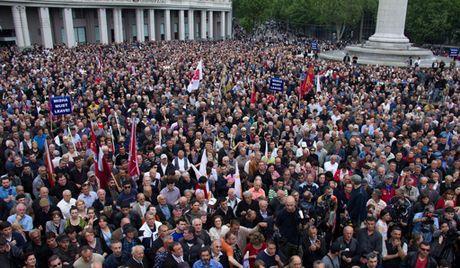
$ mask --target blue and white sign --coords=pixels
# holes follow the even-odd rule
[[[270,90],[275,91],[277,91],[282,92],[284,87],[284,81],[282,79],[275,77],[270,79]]]
[[[319,51],[318,47],[318,43],[315,41],[314,40],[311,44],[311,47],[312,49],[317,51],[318,49]]]
[[[459,48],[450,48],[450,54],[449,52],[450,57],[458,57],[459,55]]]
[[[72,109],[71,98],[68,96],[60,96],[58,97],[52,97],[51,100],[51,110],[54,116],[61,115],[71,114],[72,113]]]

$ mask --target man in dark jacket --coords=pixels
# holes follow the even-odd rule
[[[190,226],[184,230],[184,234],[183,238],[179,241],[182,246],[183,250],[183,257],[184,261],[188,263],[189,263],[191,267],[199,258],[200,254],[200,249],[205,246],[204,245],[203,241],[195,236],[195,228],[192,226]]]
[[[433,257],[429,254],[430,252],[430,244],[426,242],[422,242],[419,246],[419,251],[417,252],[413,252],[409,253],[401,265],[402,268],[415,268],[422,267],[431,268],[435,268],[437,267],[437,263]]]
[[[169,250],[170,252],[167,256],[162,265],[163,268],[178,268],[180,264],[181,265],[182,268],[185,262],[186,263],[184,259],[184,254],[183,249],[181,243],[177,242],[175,242],[169,246]]]
[[[127,258],[127,256],[123,256],[122,248],[122,244],[120,241],[116,240],[111,243],[110,247],[113,253],[106,257],[103,266],[105,268],[118,267],[123,265],[123,260]]]
[[[361,223],[365,218],[367,213],[366,208],[366,203],[368,199],[367,194],[365,190],[362,186],[362,178],[358,175],[353,175],[351,178],[353,184],[353,188],[350,199],[347,205],[347,209],[350,217],[355,227],[359,227]]]
[[[373,216],[369,216],[366,220],[366,227],[361,229],[357,232],[358,250],[358,256],[360,256],[360,260],[361,264],[365,264],[366,262],[365,260],[367,255],[370,253],[374,253],[381,257],[382,249],[382,237],[380,233],[376,229],[376,220]]]

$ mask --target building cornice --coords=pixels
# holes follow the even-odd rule
[[[232,0],[59,0],[1,0],[0,2],[0,6],[7,6],[18,5],[34,7],[79,8],[144,8],[167,9],[182,9],[186,10],[189,9],[221,11],[231,11],[232,7]]]

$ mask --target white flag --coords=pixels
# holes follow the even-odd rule
[[[200,60],[192,78],[187,88],[187,90],[190,94],[193,91],[198,89],[200,81],[203,77],[203,71],[202,60]]]
[[[234,173],[235,181],[234,187],[235,189],[235,193],[238,198],[242,198],[242,189],[241,180],[239,172],[239,169],[237,161],[235,161],[235,175]]]
[[[316,92],[321,92],[320,77],[321,77],[318,73],[317,77],[316,86]]]

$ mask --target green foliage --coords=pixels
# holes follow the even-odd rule
[[[233,0],[234,15],[238,18],[240,23],[246,30],[251,31],[254,27],[267,20],[272,19],[279,22],[288,23],[292,26],[301,28],[309,24],[335,26],[338,38],[347,28],[359,26],[363,13],[376,16],[378,7],[378,0]],[[460,36],[460,0],[409,0],[408,12],[406,22],[406,32],[411,41],[418,43],[439,43],[452,42]]]
[[[426,43],[439,44],[452,42],[460,28],[460,0],[409,0],[408,11],[406,22],[406,32],[411,41],[417,43]]]

